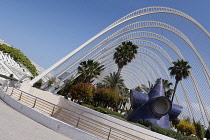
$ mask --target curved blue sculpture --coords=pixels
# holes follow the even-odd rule
[[[170,100],[164,95],[164,90],[162,82],[162,79],[159,79],[153,88],[149,93],[148,95],[134,90],[130,90],[131,107],[135,110],[129,114],[127,118],[128,121],[131,121],[136,123],[140,119],[147,120],[152,123],[152,124],[166,129],[170,129],[170,121],[171,121],[177,117],[181,112],[183,108],[184,107],[174,104],[172,104]]]

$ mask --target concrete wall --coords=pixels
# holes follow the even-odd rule
[[[100,139],[92,135],[74,127],[67,124],[61,121],[49,116],[42,113],[37,110],[35,110],[21,103],[14,99],[10,96],[0,89],[0,98],[9,105],[13,108],[26,116],[43,125],[49,128],[72,139],[77,140],[100,140]]]
[[[58,105],[62,107],[78,113],[86,117],[90,118],[98,122],[94,127],[101,129],[103,126],[104,128],[105,129],[101,131],[103,131],[108,135],[109,131],[108,133],[107,128],[100,124],[101,123],[106,124],[107,125],[125,132],[130,134],[134,135],[143,139],[147,139],[152,140],[157,139],[161,139],[165,140],[165,139],[169,140],[172,139],[172,138],[159,134],[143,128],[137,126],[132,124],[115,118],[105,114],[100,113],[91,109],[81,106],[75,103],[65,99],[61,96],[55,95],[51,93],[37,89],[32,87],[28,88],[30,86],[26,83],[25,82],[22,86],[21,84],[21,90],[23,90],[33,95],[48,101],[54,104]],[[64,113],[64,110],[60,109],[61,110],[57,110],[56,115],[55,117],[61,120]],[[82,125],[77,128],[79,128],[85,130]],[[90,122],[90,125],[93,125],[94,121]],[[92,133],[91,130],[87,130],[91,133]],[[99,132],[98,136],[101,136]],[[72,124],[73,126],[75,125],[73,124]],[[84,117],[82,118],[85,119]]]

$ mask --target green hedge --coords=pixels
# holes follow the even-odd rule
[[[199,140],[197,137],[193,136],[184,136],[180,133],[178,132],[174,132],[176,131],[166,129],[153,125],[152,124],[151,130],[158,133],[168,136],[172,138],[174,138],[178,140]]]
[[[141,124],[132,122],[130,121],[126,121],[132,124],[146,129],[151,130],[149,128]]]
[[[182,136],[180,140],[198,140],[200,139],[194,136]]]
[[[180,139],[181,139],[183,135],[181,133],[177,132],[176,132],[172,130],[165,129],[154,125],[152,125],[151,130],[158,133],[171,137],[179,140]]]
[[[99,107],[95,107],[91,105],[85,104],[81,104],[84,106],[99,112],[110,115],[114,117],[113,115],[117,116],[121,118],[125,119],[125,115],[123,115],[119,113],[106,108]]]
[[[95,110],[102,113],[106,114],[110,114],[115,115],[117,116],[125,119],[125,116],[117,112],[113,111],[112,110],[100,107],[95,107],[94,110]]]
[[[94,110],[95,107],[91,105],[87,104],[86,105],[85,103],[81,105]]]
[[[35,66],[31,63],[30,59],[25,56],[21,51],[13,47],[8,46],[5,44],[0,44],[0,51],[2,51],[4,53],[8,53],[16,62],[20,62],[22,64],[30,71],[33,76],[36,76],[37,74],[37,70]]]
[[[0,74],[0,77],[7,79],[14,80],[15,81],[19,81],[17,79],[10,77],[9,77],[5,75]]]
[[[152,123],[146,120],[140,119],[139,118],[138,123],[143,125],[147,127],[152,126]]]

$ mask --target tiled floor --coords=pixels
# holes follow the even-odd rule
[[[10,107],[1,100],[0,101],[0,140],[69,140],[71,139],[67,137],[51,130],[44,126],[28,118]]]

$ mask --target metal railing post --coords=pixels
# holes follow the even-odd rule
[[[78,123],[77,121],[76,127],[78,127],[81,115],[80,117],[79,115]]]
[[[19,101],[20,101],[22,96],[22,91],[18,100]]]
[[[51,116],[53,116],[54,111],[55,107],[55,105],[54,105]]]
[[[36,103],[37,98],[36,96],[34,103],[35,104],[31,107],[34,108]]]
[[[110,128],[107,140],[109,140],[111,133],[111,128],[112,130],[111,126]]]

